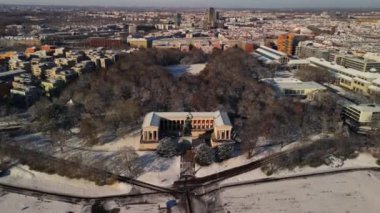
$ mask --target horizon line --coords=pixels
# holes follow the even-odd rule
[[[122,8],[129,9],[127,8],[134,9],[204,9],[212,7],[217,9],[246,10],[334,10],[332,9],[341,10],[347,10],[351,9],[356,10],[380,10],[380,7],[370,7],[372,6],[364,7],[271,7],[273,8],[265,7],[213,7],[214,6],[206,7],[201,7],[181,6],[177,7],[163,6],[119,6],[115,5],[109,6],[87,4],[89,5],[76,5],[70,4],[66,5],[56,4],[52,5],[44,4],[24,4],[0,3],[0,6],[24,6],[47,7],[79,7],[84,8],[88,7],[103,8]]]

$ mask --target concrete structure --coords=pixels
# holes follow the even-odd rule
[[[304,46],[297,46],[296,49],[296,55],[300,58],[307,58],[311,57],[322,58],[326,60],[329,60],[330,53],[329,50],[323,49],[318,48],[313,46],[306,45]]]
[[[358,57],[346,55],[336,55],[335,58],[335,62],[339,65],[349,68],[364,72],[380,72],[380,62],[370,59],[366,59]]]
[[[311,65],[323,68],[331,72],[337,79],[337,84],[342,87],[346,89],[353,90],[353,91],[361,93],[365,95],[369,95],[376,92],[380,92],[380,74],[378,73],[364,72],[360,71],[350,68],[346,68],[333,62],[331,62],[321,59],[311,57],[306,60],[309,60]]]
[[[17,55],[18,53],[15,51],[7,51],[9,52],[0,53],[0,60],[5,59],[9,59]]]
[[[308,60],[304,59],[292,59],[290,60],[289,60],[287,64],[289,68],[293,70],[297,70],[304,67],[306,67],[311,63]]]
[[[215,8],[210,7],[207,11],[206,15],[206,19],[208,27],[212,28],[216,27],[217,22],[217,18]]]
[[[175,26],[179,27],[180,26],[182,21],[182,17],[181,13],[176,13],[175,18],[174,16],[174,21],[173,21],[175,25]]]
[[[184,51],[188,51],[190,48],[190,46],[203,50],[206,53],[211,53],[213,48],[216,47],[221,46],[221,43],[219,39],[217,39],[209,37],[194,37],[192,38],[169,38],[154,40],[152,44],[153,49],[154,48],[161,49],[178,49]]]
[[[313,98],[314,94],[318,92],[326,90],[327,89],[323,86],[315,82],[303,82],[297,79],[291,78],[269,78],[260,80],[271,85],[272,86],[279,92],[283,95],[288,96],[296,96],[300,97]]]
[[[288,55],[294,55],[296,51],[296,48],[299,42],[302,41],[306,40],[310,37],[308,36],[295,34],[293,33],[285,33],[287,34],[282,34],[278,36],[277,43],[277,50],[287,54]]]
[[[0,80],[6,81],[10,81],[14,79],[12,78],[17,75],[22,73],[26,73],[26,70],[11,70],[13,71],[1,72],[0,73]]]
[[[86,44],[87,45],[91,47],[103,47],[112,48],[119,47],[123,44],[123,40],[122,40],[119,38],[114,38],[96,37],[92,37],[87,39]]]
[[[7,82],[0,80],[0,100],[4,99],[8,97],[9,97],[10,93],[11,85]]]
[[[276,62],[280,64],[285,65],[289,60],[288,56],[284,53],[273,49],[265,46],[260,46],[260,48],[256,49],[255,53],[257,54],[259,60],[267,61],[267,63],[270,63],[271,61]],[[259,58],[262,57],[262,59]]]
[[[155,150],[160,139],[170,134],[178,135],[182,130],[186,120],[189,115],[193,117],[191,120],[191,125],[192,137],[196,137],[209,131],[212,131],[211,140],[211,146],[216,147],[218,144],[231,141],[231,137],[232,125],[226,112],[217,111],[215,112],[151,112],[146,115],[143,122],[142,127],[140,146],[140,150]]]
[[[131,47],[140,48],[150,48],[152,45],[152,40],[145,38],[127,38],[127,42]]]
[[[344,107],[342,114],[345,123],[351,127],[353,129],[359,133],[366,134],[379,130],[380,124],[380,106],[374,105],[349,105]]]
[[[128,31],[130,35],[136,35],[137,33],[137,25],[133,24],[130,24],[128,27]]]

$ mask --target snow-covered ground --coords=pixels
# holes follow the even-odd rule
[[[124,147],[129,146],[135,148],[136,151],[139,147],[140,139],[140,134],[134,134],[132,135],[128,135],[118,138],[115,140],[102,145],[98,145],[91,147],[91,150],[98,151],[107,151],[114,152],[119,150],[123,148]]]
[[[93,182],[82,179],[71,179],[57,175],[51,175],[35,171],[29,170],[27,166],[16,166],[11,169],[11,175],[0,178],[0,183],[4,184],[32,189],[42,190],[42,191],[59,193],[64,194],[91,197],[125,194],[129,193],[131,189],[130,185],[123,183],[116,183],[112,185],[98,186]]]
[[[137,179],[151,184],[163,186],[172,186],[173,182],[179,179],[180,171],[180,158],[179,156],[168,159],[159,157],[153,152],[145,152],[145,154],[141,154],[144,152],[139,152],[140,156],[140,160],[145,163],[143,163],[144,167],[144,173]]]
[[[77,213],[90,213],[94,212],[92,208],[92,204],[84,202],[74,204],[60,201],[50,200],[42,197],[38,197],[30,196],[2,191],[0,189],[0,204],[2,211],[0,212],[9,213],[17,213],[21,212],[32,213],[66,213],[70,212]],[[149,200],[150,204],[125,204],[121,201],[107,201],[102,203],[103,207],[109,212],[130,213],[159,213],[159,206],[163,207],[166,202],[155,202],[163,199],[153,200]],[[163,200],[167,202],[167,198]],[[175,212],[180,212],[178,211],[172,211]]]
[[[165,67],[173,76],[178,77],[186,73],[189,73],[195,75],[199,74],[202,70],[203,71],[206,66],[206,64],[196,64],[186,65],[180,64],[178,65],[174,65]]]
[[[66,143],[64,149],[64,153],[60,152],[59,147],[53,147],[50,141],[40,134],[26,135],[17,138],[15,142],[20,144],[27,145],[29,149],[39,150],[47,154],[51,154],[59,158],[68,158],[71,156],[75,156],[79,154],[82,156],[82,163],[86,165],[90,165],[95,162],[101,162],[109,165],[115,163],[117,152],[123,148],[129,146],[135,148],[137,151],[140,141],[140,134],[132,133],[116,139],[104,144],[91,147],[84,147],[77,138],[73,138]],[[144,171],[138,179],[144,181],[151,183],[165,186],[169,186],[176,180],[178,180],[180,172],[180,158],[178,157],[167,159],[158,157],[154,152],[146,152],[136,151],[139,156],[139,160]]]
[[[209,175],[239,166],[241,166],[257,160],[265,157],[277,152],[283,151],[295,148],[299,146],[305,145],[313,142],[320,139],[329,137],[332,135],[320,134],[310,136],[308,141],[306,142],[295,141],[286,145],[282,146],[279,144],[271,146],[264,146],[272,143],[264,139],[264,140],[258,142],[257,147],[254,151],[254,156],[251,158],[247,158],[247,154],[241,155],[224,161],[220,163],[214,163],[210,165],[196,168],[197,173],[196,174],[197,177],[201,177]]]
[[[349,159],[343,162],[344,163],[342,167],[339,167],[342,169],[364,167],[374,167],[378,166],[376,163],[376,159],[371,155],[367,153],[361,153],[357,158],[353,159]],[[326,165],[322,165],[321,167],[314,168],[307,166],[302,168],[298,167],[293,170],[281,170],[277,172],[270,176],[271,177],[280,177],[296,175],[308,173],[328,171],[339,169],[340,168],[333,168]],[[261,169],[257,169],[228,179],[227,179],[222,182],[223,184],[230,183],[234,183],[244,181],[256,180],[258,179],[267,178],[268,176],[261,171]]]
[[[240,155],[236,157],[226,160],[220,163],[214,163],[208,166],[196,166],[196,175],[197,177],[201,177],[209,175],[223,171],[229,169],[247,164],[269,155],[275,152],[280,151],[280,146],[276,146],[274,147],[262,149],[256,155],[251,158],[247,158],[247,154]]]
[[[153,184],[164,186],[169,186],[173,184],[173,182],[179,179],[180,171],[180,157],[174,157],[169,159],[165,158],[160,158],[155,152],[149,151],[137,151],[139,157],[139,161],[142,166],[144,171],[142,175],[138,177],[138,181],[139,180]],[[93,150],[111,151],[117,151],[126,146],[131,146],[138,150],[140,139],[140,135],[139,134],[135,135],[128,135],[106,144],[93,147]]]
[[[48,212],[53,213],[57,213],[76,212],[74,213],[84,212],[83,206],[80,204],[73,204],[57,201],[43,200],[37,197],[33,197],[12,193],[8,193],[2,192],[0,199],[0,205],[3,213],[17,213],[21,212],[36,213]]]
[[[357,212],[376,213],[380,208],[380,196],[377,195],[380,188],[380,174],[375,172],[355,172],[349,173],[303,179],[291,180],[255,185],[247,185],[224,189],[220,191],[219,208],[225,211],[214,211],[217,212],[226,212],[228,211],[236,213],[267,212],[347,212]]]

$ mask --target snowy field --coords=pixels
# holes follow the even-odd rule
[[[44,212],[55,213],[62,213],[73,212],[77,213],[82,212],[86,212],[84,207],[79,204],[73,204],[62,202],[57,201],[43,200],[39,198],[22,195],[18,194],[1,192],[0,201],[0,205],[3,213],[17,213],[21,212],[34,213],[40,213]],[[91,211],[86,211],[90,213]],[[91,210],[91,208],[87,209]]]
[[[140,159],[144,162],[144,173],[137,179],[151,184],[163,186],[172,186],[173,182],[179,179],[180,175],[180,157],[178,156],[169,159],[163,158],[158,157],[155,153],[150,152],[142,155],[140,155]]]
[[[247,185],[231,188],[221,190],[218,202],[219,203],[214,212],[220,212],[249,213],[254,212],[258,213],[263,212],[288,212],[292,213],[305,212],[327,212],[336,213],[357,212],[376,213],[380,208],[380,196],[377,195],[380,188],[380,174],[373,172],[355,172],[328,176],[314,177],[303,179],[292,180],[254,185]]]
[[[281,177],[297,175],[302,174],[306,174],[316,172],[321,172],[334,170],[341,169],[355,168],[366,167],[374,167],[378,166],[376,163],[376,159],[371,155],[367,153],[361,153],[357,158],[353,159],[349,159],[343,162],[343,165],[339,168],[333,168],[329,166],[325,165],[319,166],[321,167],[313,168],[308,166],[300,168],[301,167],[297,167],[293,170],[281,170],[277,172],[270,176],[271,177]],[[227,179],[222,182],[223,184],[240,182],[243,181],[248,181],[260,179],[269,177],[260,170],[258,169]]]
[[[189,73],[195,75],[199,74],[202,70],[203,71],[206,66],[206,64],[197,64],[185,65],[179,64],[181,65],[175,65],[164,67],[175,77],[179,77],[184,74],[187,73]]]
[[[59,201],[55,201],[42,198],[38,197],[28,196],[19,194],[0,191],[0,205],[4,213],[17,213],[21,212],[32,213],[66,213],[70,212],[75,213],[92,213],[92,204],[86,203],[81,203],[75,204]],[[114,201],[109,201],[102,204],[107,211],[111,212],[111,210],[115,210],[112,212],[125,213],[159,213],[159,206],[163,204],[159,203],[154,203],[154,201],[150,204],[119,204]],[[116,211],[117,208],[120,211]]]
[[[179,179],[180,171],[180,158],[179,156],[168,159],[157,156],[155,152],[147,151],[137,151],[141,165],[143,166],[144,172],[138,179],[139,180],[153,184],[163,186],[172,186],[173,182]],[[137,150],[139,145],[140,139],[140,135],[139,134],[135,135],[129,135],[125,136],[107,144],[93,147],[93,150],[113,152],[113,151],[117,151],[126,146],[130,146],[135,148]]]
[[[75,138],[70,139],[65,145],[63,153],[60,151],[58,147],[53,147],[50,141],[40,134],[34,134],[17,137],[14,143],[18,143],[28,147],[28,149],[37,150],[54,156],[59,158],[63,158],[67,159],[74,156],[81,155],[82,161],[81,163],[85,165],[91,165],[98,162],[106,164],[110,167],[117,162],[117,158],[118,152],[124,147],[132,147],[137,149],[139,144],[140,138],[140,134],[133,133],[110,141],[110,142],[104,144],[91,147],[86,147],[82,145],[79,139]],[[143,173],[137,178],[140,180],[159,185],[166,186],[170,186],[173,182],[179,178],[180,170],[180,157],[168,159],[158,157],[154,152],[145,152],[137,151],[140,163],[143,168]],[[17,175],[20,171],[17,170],[11,173]],[[22,181],[22,175],[19,175],[18,181]],[[126,191],[125,187],[121,187],[125,191]],[[31,180],[35,180],[38,178],[34,178]],[[115,191],[115,193],[119,193],[119,191]],[[0,181],[3,181],[1,177]]]
[[[247,154],[240,155],[236,157],[226,160],[220,163],[214,163],[208,166],[201,167],[197,165],[196,172],[197,170],[196,176],[201,177],[209,175],[239,166],[241,166],[252,162],[268,156],[277,152],[283,151],[295,148],[304,145],[311,143],[322,138],[326,138],[332,135],[318,134],[317,135],[313,135],[309,137],[309,141],[306,143],[305,142],[301,143],[300,141],[295,141],[291,143],[287,144],[283,146],[279,145],[279,144],[271,146],[265,146],[271,143],[270,141],[266,140],[258,141],[257,148],[255,148],[254,153],[252,158],[247,158]]]
[[[30,189],[35,189],[50,192],[72,195],[91,197],[126,194],[130,192],[131,186],[127,184],[123,183],[116,183],[112,185],[100,186],[97,185],[93,182],[82,179],[71,179],[57,175],[51,175],[35,171],[29,170],[27,166],[19,166],[11,168],[11,175],[0,178],[0,183],[1,183],[13,186],[24,187]]]

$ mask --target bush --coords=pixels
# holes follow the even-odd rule
[[[265,176],[269,176],[273,175],[276,170],[277,169],[273,166],[275,165],[269,164],[267,165],[265,165],[261,167],[261,171],[267,175]]]
[[[380,159],[379,159],[376,161],[377,165],[379,165],[380,167]]]
[[[171,138],[165,138],[161,140],[160,141],[156,151],[159,156],[161,157],[170,158],[176,155],[177,153],[177,146],[178,144],[176,140]]]
[[[189,141],[185,140],[181,141],[183,142],[178,143],[177,150],[177,154],[180,155],[184,154],[187,150],[191,150],[192,149],[192,145]]]
[[[212,149],[208,146],[204,144],[203,144],[196,150],[195,159],[196,161],[199,165],[204,166],[210,165],[213,161],[213,153]]]
[[[220,146],[219,146],[216,151],[216,157],[217,161],[222,161],[228,159],[232,157],[234,148],[233,145],[229,144],[225,144]]]

